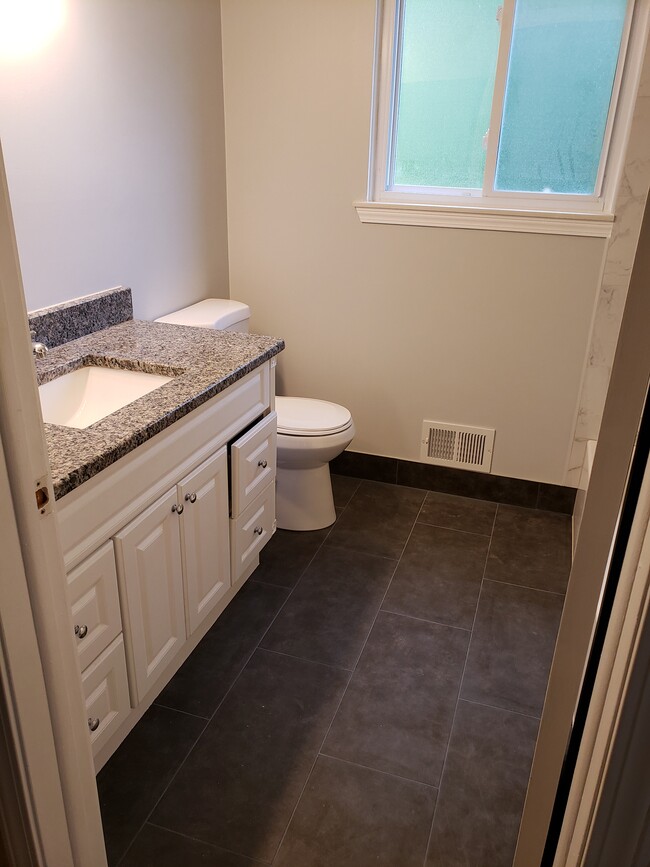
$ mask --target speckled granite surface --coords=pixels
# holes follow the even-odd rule
[[[113,325],[133,319],[132,295],[130,288],[118,287],[28,313],[30,329],[36,332],[36,341],[42,342],[50,349]]]
[[[170,382],[83,430],[48,424],[45,429],[56,500],[60,498],[235,382],[282,350],[285,342],[272,337],[131,320],[67,343],[51,351],[45,358],[36,360],[38,384],[50,381],[67,372],[89,364],[125,369],[135,369],[175,377]]]

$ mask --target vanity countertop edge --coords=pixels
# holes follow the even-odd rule
[[[284,340],[264,335],[224,331],[135,320],[129,320],[71,341],[53,349],[43,359],[35,359],[38,385],[90,364],[120,369],[139,370],[173,377],[169,382],[84,429],[44,424],[55,497],[58,500],[242,378],[281,352],[285,346]]]

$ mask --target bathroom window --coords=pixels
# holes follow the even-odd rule
[[[623,0],[505,0],[501,6],[494,0],[383,0],[378,6],[374,116],[368,202],[356,204],[363,221],[504,228],[607,236],[610,232],[616,182],[621,167],[625,131],[630,122],[643,47],[644,20],[633,23],[635,3]],[[637,18],[647,17],[648,0],[638,0]]]

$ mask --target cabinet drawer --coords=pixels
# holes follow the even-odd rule
[[[234,584],[248,568],[275,531],[275,485],[273,481],[237,519],[231,519],[231,567],[232,583]]]
[[[93,756],[103,747],[117,729],[130,711],[129,693],[123,640],[121,634],[82,674],[82,683]]]
[[[67,575],[69,599],[81,670],[85,669],[115,638],[122,630],[113,543],[109,541],[71,572]]]
[[[232,517],[237,518],[276,477],[277,438],[277,414],[273,411],[245,434],[234,442],[231,447],[231,487]]]

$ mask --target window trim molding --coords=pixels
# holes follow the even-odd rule
[[[600,197],[555,196],[543,199],[522,193],[500,194],[487,198],[479,191],[440,196],[434,203],[427,195],[394,190],[385,191],[384,177],[390,157],[390,131],[394,123],[392,95],[395,65],[398,61],[395,34],[397,0],[377,0],[375,27],[373,80],[370,139],[366,200],[353,202],[361,222],[411,226],[434,226],[596,237],[611,237],[616,199],[624,171],[626,151],[645,51],[650,17],[650,0],[635,0],[624,31],[628,36],[622,73],[618,70],[614,86],[618,96],[615,114],[604,143],[609,138],[606,175]],[[512,13],[513,1],[508,1],[503,12]],[[540,207],[543,200],[548,207]]]
[[[439,227],[579,236],[586,237],[609,238],[613,232],[614,215],[600,212],[580,214],[556,211],[535,211],[477,206],[472,207],[447,205],[404,204],[370,201],[355,201],[354,206],[362,223],[386,224],[404,226]]]

